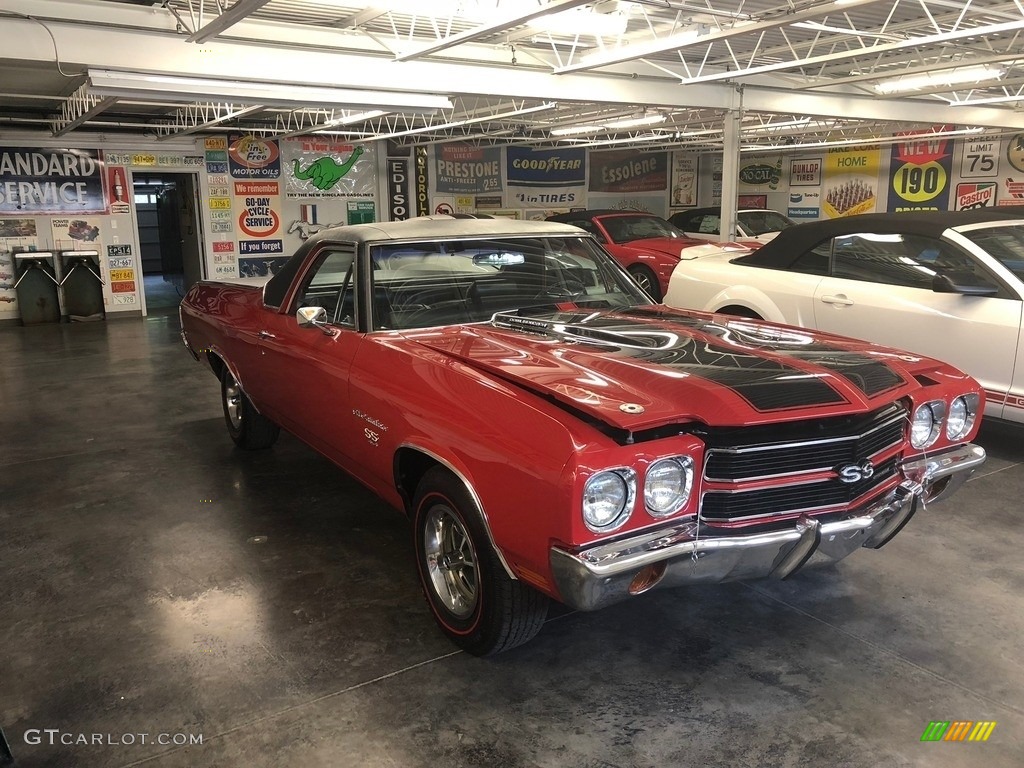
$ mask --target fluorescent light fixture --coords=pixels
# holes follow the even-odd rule
[[[839,27],[824,24],[819,22],[811,21],[796,22],[791,25],[793,27],[815,31],[826,32],[837,34],[843,34],[871,39],[894,41],[907,39],[907,37],[893,34],[876,33],[859,30],[855,28]]]
[[[805,126],[811,122],[810,116],[797,119],[749,126],[741,126],[741,131],[745,133],[766,132],[770,132],[779,129]]]
[[[369,110],[329,120],[322,123],[311,124],[306,127],[275,135],[274,138],[279,139],[314,133],[328,132],[332,129],[380,117],[390,113],[384,110]]]
[[[666,115],[658,113],[604,123],[604,126],[609,129],[615,130],[660,124],[666,121]]]
[[[553,35],[568,36],[619,37],[626,31],[628,20],[627,14],[620,11],[609,13],[600,13],[585,9],[577,9],[539,17],[528,23],[530,27]]]
[[[553,129],[549,131],[549,135],[557,137],[600,132],[606,130],[605,126],[597,124],[591,124],[589,125],[583,125],[559,128]]]
[[[307,108],[311,106],[357,109],[379,109],[407,113],[431,113],[441,109],[450,109],[454,106],[447,97],[430,94],[360,90],[322,86],[227,80],[174,75],[89,69],[87,74],[89,93],[126,99],[179,102],[210,101],[222,101],[239,104],[253,104],[290,109]]]
[[[447,123],[426,126],[373,136],[371,140],[380,140],[418,134],[499,120],[557,108],[557,102],[546,102],[538,105],[516,109],[493,115],[488,115],[472,118],[455,120]]]
[[[893,79],[879,82],[874,87],[879,94],[886,94],[927,88],[969,83],[985,80],[997,79],[1003,75],[1005,70],[1001,68],[984,65],[952,69]]]
[[[961,101],[951,101],[947,104],[952,107],[972,106],[1011,103],[1024,100],[1024,94],[1010,95],[990,97],[986,97]]]
[[[575,146],[586,147],[607,146],[612,145],[661,140],[662,141],[669,141],[673,139],[673,134],[665,133],[657,133],[653,134],[647,134],[629,138],[624,138],[600,140],[574,139],[562,139],[561,141]]]
[[[909,143],[924,142],[930,139],[984,133],[987,129],[983,127],[966,128],[944,131],[889,137],[879,137],[827,140],[823,141],[777,145],[764,145],[752,144],[741,147],[741,152],[757,152],[762,153],[782,151],[795,152],[805,149],[838,146],[883,145],[899,143]]]

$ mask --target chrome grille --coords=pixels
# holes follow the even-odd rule
[[[841,417],[784,425],[710,431],[703,436],[707,443],[704,469],[705,491],[702,496],[701,519],[709,523],[763,522],[776,516],[843,507],[890,482],[898,471],[898,450],[905,439],[907,412],[900,404],[896,403],[867,415]],[[837,468],[853,464],[859,465],[871,458],[883,460],[873,466],[873,475],[853,483],[842,482],[836,473]]]

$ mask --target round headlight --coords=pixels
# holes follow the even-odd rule
[[[630,503],[632,496],[629,480],[618,471],[603,471],[592,476],[585,484],[583,502],[583,515],[585,523],[592,531],[600,532],[615,528],[624,523],[628,516]]]
[[[650,465],[646,475],[644,486],[644,497],[647,510],[654,517],[664,517],[675,513],[685,505],[689,497],[693,474],[693,461],[688,457],[674,457],[657,461]]]
[[[946,426],[946,435],[949,440],[959,440],[965,437],[973,428],[976,418],[978,406],[978,396],[972,393],[954,399],[950,405]]]
[[[931,403],[926,403],[917,407],[914,413],[911,428],[911,443],[914,448],[919,449],[927,448],[935,442],[939,434],[939,425],[936,421],[934,411]]]

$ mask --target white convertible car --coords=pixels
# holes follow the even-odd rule
[[[1024,423],[1024,338],[1021,333],[1024,292],[1024,209],[1017,207],[955,212],[872,214],[802,224],[786,229],[764,247],[744,255],[699,249],[685,254],[671,277],[665,303],[672,306],[720,312],[827,331],[897,347],[948,361],[979,379],[986,391],[986,416]]]

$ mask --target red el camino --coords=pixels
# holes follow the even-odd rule
[[[541,629],[551,599],[587,611],[664,586],[790,575],[815,555],[839,559],[862,547],[882,547],[924,504],[950,495],[986,456],[972,441],[984,400],[977,382],[946,364],[882,347],[800,329],[656,306],[588,234],[557,223],[444,218],[334,228],[310,238],[269,283],[201,282],[181,302],[182,336],[188,350],[218,375],[227,431],[241,449],[268,448],[286,428],[371,488],[411,518],[418,568],[429,606],[442,630],[462,648],[481,656],[523,643]]]

